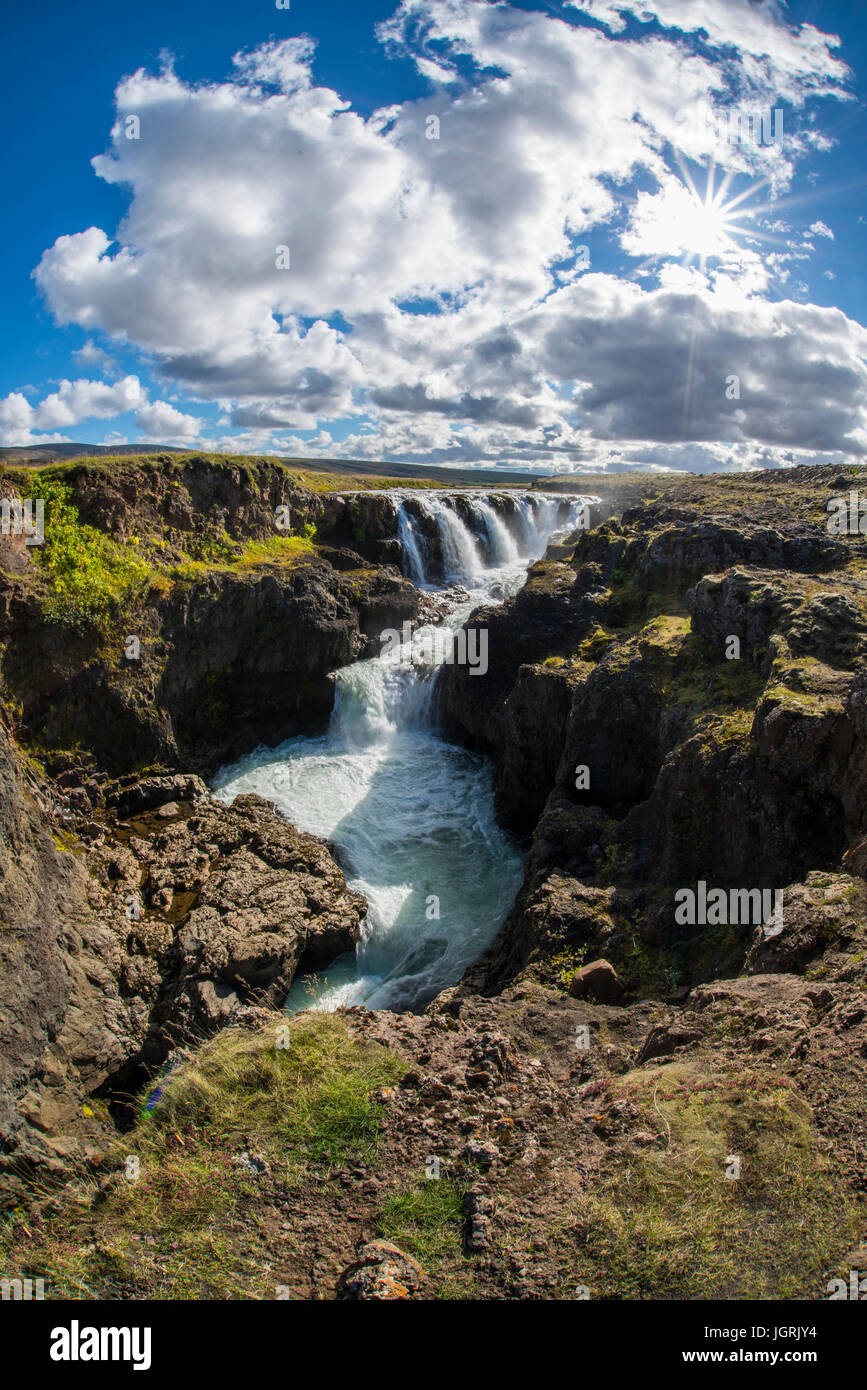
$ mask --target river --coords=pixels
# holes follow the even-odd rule
[[[275,749],[261,748],[217,773],[214,794],[228,803],[238,794],[255,792],[271,801],[298,828],[329,840],[351,886],[364,894],[369,906],[357,949],[334,962],[319,976],[297,979],[287,1001],[288,1010],[356,1004],[399,1011],[421,1009],[438,992],[454,983],[492,942],[507,915],[521,881],[521,851],[494,820],[492,768],[487,758],[445,741],[437,727],[435,691],[438,670],[451,648],[452,636],[476,607],[502,601],[523,586],[529,565],[543,554],[552,534],[574,528],[583,499],[518,494],[506,518],[482,494],[465,494],[463,519],[443,494],[416,492],[399,505],[399,528],[406,574],[427,591],[459,583],[464,589],[438,627],[416,629],[409,641],[384,643],[381,654],[339,670],[330,727],[322,736],[291,738]],[[441,560],[430,566],[418,511],[435,523]],[[471,663],[480,657],[469,645]]]

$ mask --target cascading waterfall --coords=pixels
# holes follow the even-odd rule
[[[504,522],[490,504],[485,499],[477,499],[474,504],[474,510],[480,514],[487,534],[493,565],[507,565],[519,563],[520,557],[517,544]]]
[[[445,501],[433,496],[426,502],[438,526],[442,549],[446,580],[473,583],[481,574],[483,565],[477,541],[460,517]]]
[[[541,554],[565,507],[561,530],[573,523],[581,499],[518,497],[516,515],[524,518],[520,543],[488,499],[466,494],[476,535],[441,495],[414,492],[413,499],[436,524],[447,582],[460,581],[470,595],[454,606],[440,627],[417,629],[408,640],[391,639],[379,655],[337,672],[335,702],[328,731],[320,737],[290,739],[276,749],[261,748],[218,774],[214,793],[224,801],[251,790],[271,800],[298,828],[325,837],[334,846],[351,887],[364,894],[369,907],[358,946],[315,978],[297,981],[286,1004],[289,1009],[355,1004],[397,1010],[420,1009],[439,991],[454,983],[492,942],[513,901],[521,880],[521,852],[498,826],[494,817],[492,770],[487,758],[444,741],[435,727],[434,698],[438,667],[450,655],[453,636],[476,607],[517,592],[525,580],[527,563]],[[423,536],[403,504],[397,520],[407,571],[416,582],[432,589]]]
[[[472,589],[482,582],[490,570],[532,562],[543,554],[547,542],[554,533],[571,529],[577,525],[579,509],[588,499],[538,494],[514,494],[501,514],[488,497],[470,493],[462,494],[463,503],[471,518],[470,526],[448,496],[432,492],[415,492],[411,495],[413,508],[433,523],[438,540],[440,562],[430,563],[431,540],[420,529],[404,498],[398,508],[398,535],[403,549],[405,573],[419,586],[429,588],[444,580],[448,583],[460,583]]]
[[[425,580],[424,564],[418,539],[416,535],[415,524],[403,505],[398,510],[398,535],[409,570],[409,577],[417,584],[423,584]]]

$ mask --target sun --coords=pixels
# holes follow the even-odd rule
[[[732,230],[725,207],[717,200],[712,201],[697,199],[690,194],[680,209],[679,234],[683,250],[689,255],[704,258],[722,255],[732,243]]]
[[[646,265],[658,258],[681,259],[684,265],[697,263],[703,273],[710,260],[724,260],[743,248],[742,239],[770,240],[758,230],[755,218],[769,209],[759,206],[755,196],[764,184],[752,183],[734,196],[731,191],[733,172],[726,172],[718,182],[713,164],[708,170],[703,190],[699,191],[689,169],[681,162],[680,177],[672,173],[656,191],[640,191],[633,207],[629,227],[622,239],[623,246],[631,254],[644,257]]]
[[[686,265],[696,260],[703,272],[709,258],[720,258],[735,250],[741,237],[758,235],[755,227],[748,225],[757,213],[767,210],[754,205],[743,206],[763,185],[755,182],[734,197],[729,196],[732,174],[726,174],[719,186],[715,188],[715,170],[711,164],[703,194],[698,190],[687,169],[682,167],[683,180],[670,195],[667,213],[671,229],[672,249],[682,256]]]

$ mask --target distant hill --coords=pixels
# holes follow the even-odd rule
[[[301,471],[320,473],[414,479],[424,478],[439,482],[467,486],[500,486],[540,480],[540,474],[527,471],[508,471],[497,469],[459,469],[380,461],[375,462],[343,459],[300,458],[264,454],[259,457],[273,457]],[[0,446],[0,463],[37,466],[84,457],[174,454],[194,456],[203,452],[163,444],[97,445],[70,442],[40,446]]]
[[[0,446],[0,460],[12,463],[48,463],[60,459],[67,460],[85,456],[151,455],[161,453],[190,453],[189,449],[158,444],[112,445],[96,445],[70,442],[36,446]]]

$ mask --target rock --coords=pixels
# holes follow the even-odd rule
[[[424,1273],[419,1263],[389,1241],[377,1240],[361,1246],[356,1262],[344,1271],[340,1283],[347,1297],[359,1300],[390,1301],[409,1298],[420,1289]]]
[[[115,810],[118,820],[126,820],[153,810],[167,818],[178,812],[177,801],[190,801],[195,802],[210,799],[210,793],[206,784],[200,777],[189,774],[176,774],[145,778],[126,785],[117,785],[106,795],[106,804]]]
[[[500,1157],[500,1152],[496,1145],[478,1140],[471,1140],[465,1144],[463,1151],[463,1157],[468,1161],[475,1164],[484,1169],[490,1168]]]
[[[598,959],[582,967],[574,974],[570,983],[570,994],[575,998],[591,999],[601,1003],[616,1003],[624,996],[624,988],[615,970],[607,960]]]
[[[402,1089],[417,1089],[421,1087],[425,1078],[423,1073],[416,1068],[412,1068],[403,1075],[399,1084]]]
[[[427,1100],[449,1099],[453,1094],[452,1088],[436,1076],[428,1076],[422,1082],[419,1089],[422,1097]]]
[[[464,1233],[464,1248],[466,1254],[481,1254],[488,1248],[490,1241],[490,1216],[493,1210],[493,1201],[484,1195],[474,1191],[470,1191],[465,1194],[462,1204],[462,1210],[466,1219]]]
[[[751,974],[790,973],[802,972],[820,956],[825,956],[833,973],[844,968],[853,950],[862,949],[867,942],[867,888],[861,878],[842,873],[832,874],[813,871],[807,875],[805,882],[787,886],[782,892],[783,932],[770,934],[763,926],[756,929],[751,940],[745,963],[745,971]]]
[[[234,1162],[237,1167],[252,1176],[260,1177],[269,1175],[271,1170],[268,1162],[261,1154],[251,1154],[245,1151],[235,1156]]]
[[[680,1048],[689,1046],[701,1038],[701,1031],[695,1028],[664,1023],[653,1027],[648,1034],[636,1057],[636,1066],[657,1057],[668,1056]]]
[[[563,723],[570,701],[564,680],[552,667],[539,671],[535,665],[547,658],[575,650],[589,629],[596,612],[593,602],[578,588],[575,569],[559,562],[541,562],[531,568],[526,584],[516,596],[500,606],[476,611],[466,625],[489,630],[489,665],[486,675],[470,675],[469,667],[456,664],[443,667],[439,686],[445,725],[493,753],[495,764],[499,814],[511,828],[525,832],[543,805],[562,751]]]
[[[14,1202],[27,1170],[69,1177],[64,1165],[74,1150],[66,1146],[104,1123],[83,1113],[81,1099],[97,1092],[127,1096],[140,1084],[140,1068],[161,1068],[178,1037],[202,1037],[242,1019],[250,1003],[281,1004],[302,959],[323,965],[355,944],[366,905],[362,896],[347,891],[344,876],[321,841],[298,832],[262,798],[241,796],[232,807],[211,800],[198,777],[157,777],[113,789],[114,807],[141,813],[165,803],[168,786],[185,798],[186,818],[154,819],[149,831],[132,836],[109,816],[104,825],[106,845],[91,844],[86,856],[59,850],[28,786],[29,773],[0,723],[0,903],[7,968],[0,975],[0,1120],[4,1133],[4,1195]]]

